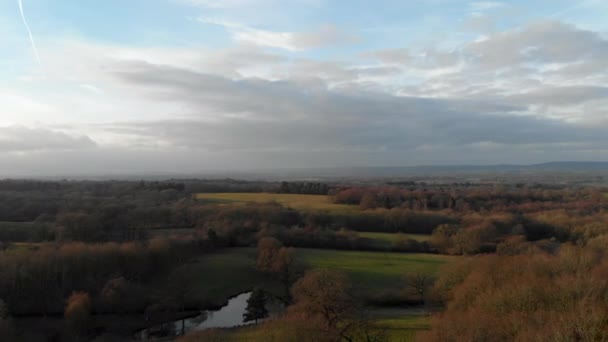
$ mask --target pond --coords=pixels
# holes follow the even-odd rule
[[[243,318],[251,292],[247,292],[238,295],[230,299],[226,305],[218,310],[211,310],[203,311],[200,315],[180,320],[178,320],[147,328],[137,334],[138,340],[146,340],[153,337],[159,337],[178,336],[193,331],[202,330],[210,328],[226,328],[254,324],[253,320],[249,322],[244,322]],[[283,310],[283,306],[281,302],[272,298],[267,301],[266,306],[271,318],[280,315]]]

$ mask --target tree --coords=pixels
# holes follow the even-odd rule
[[[345,274],[339,271],[323,269],[308,271],[304,276],[295,283],[292,289],[292,293],[294,300],[294,304],[290,309],[292,314],[296,314],[306,319],[319,322],[322,327],[326,330],[334,330],[339,327],[345,327],[343,323],[347,321],[354,312],[357,306],[354,298],[351,293],[351,283]]]
[[[64,314],[67,323],[72,331],[78,335],[83,334],[87,330],[90,318],[91,310],[91,300],[89,294],[84,292],[74,292],[68,299]]]
[[[101,233],[102,231],[98,222],[94,217],[86,213],[74,212],[67,212],[58,215],[55,224],[58,235],[61,240],[90,241],[95,241],[101,238]]]
[[[429,275],[421,272],[417,272],[413,274],[409,274],[405,276],[405,280],[408,286],[414,290],[419,297],[420,302],[423,303],[425,302],[425,295],[427,290],[431,284],[431,279]]]
[[[258,242],[257,268],[259,272],[267,273],[272,272],[274,263],[279,250],[282,248],[281,242],[274,238],[270,237],[262,237]]]
[[[243,314],[244,322],[255,321],[256,325],[259,319],[267,318],[269,314],[266,308],[266,296],[263,290],[255,288],[252,292],[247,302],[246,312]]]
[[[302,272],[303,266],[297,262],[293,248],[285,248],[277,239],[270,237],[261,238],[258,244],[258,248],[257,267],[258,271],[272,275],[283,285],[284,291],[284,298],[281,299],[287,304],[291,303],[290,288]]]
[[[375,195],[371,192],[366,192],[361,199],[360,206],[360,208],[364,210],[367,209],[375,209],[377,206],[377,200]]]
[[[133,284],[123,277],[109,279],[100,292],[100,299],[105,308],[108,312],[119,313],[125,313],[136,309],[141,301],[141,293],[137,289],[135,284]]]

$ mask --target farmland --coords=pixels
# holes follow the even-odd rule
[[[356,289],[363,290],[366,295],[391,289],[405,288],[402,277],[408,272],[420,272],[435,275],[441,267],[457,258],[437,255],[362,252],[307,249],[296,249],[297,256],[312,268],[325,268],[343,271],[349,275]],[[231,248],[212,255],[201,257],[195,262],[177,269],[171,276],[178,278],[187,276],[189,287],[183,291],[194,295],[190,300],[201,301],[208,305],[215,299],[214,305],[221,305],[221,298],[225,300],[238,293],[246,291],[256,286],[275,292],[277,283],[255,272],[256,248]],[[429,329],[429,316],[397,308],[387,309],[371,307],[367,309],[372,324],[380,331],[384,331],[390,341],[411,341],[418,330]],[[291,333],[280,328],[266,329],[265,324],[260,326],[246,327],[207,332],[202,339],[217,338],[222,341],[264,341]],[[199,340],[195,335],[184,340]]]
[[[412,254],[306,249],[296,249],[296,256],[311,268],[325,268],[343,271],[349,275],[358,288],[366,293],[370,293],[387,289],[397,289],[404,286],[402,278],[406,273],[420,272],[435,275],[443,265],[457,258],[448,256],[429,254]],[[187,279],[184,292],[191,294],[193,300],[200,303],[216,305],[220,304],[236,294],[247,291],[256,286],[273,289],[278,285],[256,272],[255,267],[256,248],[230,248],[217,253],[201,257],[194,262],[183,266],[175,270],[170,277],[176,279]]]
[[[439,271],[440,267],[454,258],[449,256],[429,254],[411,254],[374,252],[300,249],[296,252],[305,262],[315,268],[325,268],[339,270],[346,272],[357,286],[364,290],[371,291],[393,288],[398,288],[402,283],[402,278],[405,274],[418,272],[434,275]]]
[[[228,342],[249,341],[253,342],[280,341],[286,340],[293,337],[294,332],[285,326],[278,326],[271,324],[266,324],[228,329],[214,330],[188,336],[180,340],[181,342],[200,341],[217,341]],[[397,312],[390,313],[399,317],[397,318],[374,318],[370,322],[374,327],[377,332],[384,332],[387,341],[396,342],[405,342],[414,341],[415,336],[417,331],[430,329],[429,317],[425,315],[410,315]],[[377,312],[373,312],[374,317],[383,315],[382,309]]]

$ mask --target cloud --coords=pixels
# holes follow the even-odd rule
[[[499,8],[503,7],[506,5],[504,3],[495,1],[476,1],[478,2],[473,2],[469,4],[469,7],[472,12],[482,12]]]
[[[72,150],[96,147],[96,143],[88,137],[84,135],[71,135],[60,131],[52,130],[45,128],[34,128],[19,126],[10,126],[6,127],[0,127],[0,152],[29,152],[59,150]]]
[[[0,134],[0,154],[0,164],[58,170],[53,161],[72,163],[86,159],[88,169],[197,171],[206,168],[236,168],[296,166],[401,165],[449,163],[533,162],[554,159],[596,159],[608,156],[607,119],[607,41],[601,34],[561,22],[543,21],[501,32],[485,32],[483,37],[465,39],[446,48],[420,43],[401,47],[348,54],[295,54],[291,52],[326,44],[315,39],[290,32],[284,36],[266,30],[272,37],[245,36],[226,48],[210,49],[202,47],[139,47],[72,41],[44,45],[46,63],[52,71],[44,80],[20,85],[36,90],[24,99],[7,96],[11,115],[2,116],[3,124],[12,124],[27,112],[33,128],[12,128]],[[221,23],[234,35],[256,29],[229,22]],[[35,151],[36,161],[19,155]],[[9,87],[9,95],[20,91],[18,87]],[[43,84],[54,91],[43,93]],[[30,108],[20,105],[31,102]]]
[[[282,49],[290,51],[299,51],[319,48],[336,46],[353,43],[357,41],[356,37],[340,30],[333,25],[324,25],[313,31],[309,32],[285,32],[259,29],[250,27],[239,23],[209,18],[199,18],[199,21],[208,24],[218,25],[227,29],[231,34],[234,40],[241,43],[247,43],[262,46]]]
[[[177,68],[144,64],[132,65],[115,75],[123,81],[148,89],[150,101],[180,100],[202,110],[187,119],[150,122],[118,123],[108,128],[154,142],[162,141],[168,146],[205,149],[211,151],[281,151],[288,153],[310,150],[381,151],[384,155],[397,154],[401,151],[420,148],[430,143],[436,146],[468,146],[474,144],[491,143],[515,146],[525,144],[576,144],[608,141],[602,129],[584,127],[552,119],[518,115],[526,106],[474,100],[434,99],[395,96],[364,91],[345,91],[329,90],[325,87],[303,87],[296,82],[252,79],[232,80],[218,76],[199,73]],[[209,107],[216,113],[224,114],[209,116]]]

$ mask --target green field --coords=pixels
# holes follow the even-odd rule
[[[457,257],[431,254],[417,254],[347,251],[308,249],[296,249],[296,255],[304,262],[313,268],[326,268],[344,271],[350,276],[357,289],[367,293],[373,293],[384,290],[398,289],[404,286],[402,278],[406,273],[419,272],[436,274],[441,266]],[[184,279],[184,288],[178,289],[187,295],[191,300],[206,305],[217,305],[222,303],[232,296],[246,291],[256,286],[264,287],[272,291],[279,291],[280,286],[268,278],[260,275],[255,269],[256,248],[231,248],[220,252],[204,256],[173,271],[168,279]]]
[[[278,287],[273,281],[257,272],[255,268],[256,248],[233,248],[200,257],[196,261],[180,267],[172,272],[168,279],[183,279],[184,288],[179,290],[186,294],[191,301],[198,303],[205,307],[222,305],[231,297],[250,290],[257,285],[272,290]]]
[[[379,329],[385,331],[390,342],[405,342],[414,341],[416,332],[422,330],[428,330],[430,327],[430,320],[429,316],[413,315],[406,315],[397,317],[374,320],[373,323]]]
[[[418,254],[378,252],[346,251],[307,249],[298,249],[296,253],[308,264],[312,267],[334,269],[341,270],[349,274],[354,284],[363,290],[372,291],[395,288],[402,286],[402,277],[408,273],[420,272],[435,275],[442,266],[456,257],[432,254]]]
[[[288,327],[274,324],[270,330],[264,325],[243,327],[227,329],[217,329],[214,331],[207,331],[197,336],[194,334],[183,339],[184,342],[215,341],[229,342],[238,341],[264,342],[269,341],[294,341],[293,331],[290,331]],[[425,315],[417,315],[393,313],[394,318],[383,318],[373,319],[369,322],[379,331],[383,331],[389,342],[407,342],[414,341],[416,333],[421,330],[429,329],[429,316]]]
[[[172,289],[186,296],[187,302],[199,303],[208,307],[222,305],[231,297],[257,286],[278,294],[281,288],[279,284],[255,271],[256,248],[230,248],[203,256],[190,263],[178,268],[170,274],[168,279],[181,279],[184,287]],[[307,249],[296,249],[296,255],[311,268],[326,268],[344,271],[350,276],[356,289],[361,290],[363,295],[374,295],[386,290],[402,289],[404,286],[402,276],[410,272],[421,272],[436,274],[441,266],[457,258],[442,255],[369,252]],[[390,337],[389,341],[412,341],[416,331],[428,328],[428,317],[399,309],[382,309],[370,308],[369,317],[373,323]],[[267,331],[253,327],[217,330],[218,336],[204,335],[208,338],[224,341],[264,341],[268,339]]]
[[[358,236],[362,238],[366,238],[372,240],[373,245],[387,250],[394,246],[397,241],[402,240],[412,239],[418,242],[422,242],[429,241],[431,235],[414,234],[392,233],[366,232],[357,232]]]
[[[287,207],[303,210],[320,210],[343,211],[348,211],[357,210],[358,206],[354,206],[339,204],[335,204],[331,202],[329,196],[323,195],[284,194],[266,193],[200,193],[196,195],[197,199],[205,202],[214,203],[236,204],[241,203],[256,202],[260,203],[275,202],[279,203]]]

